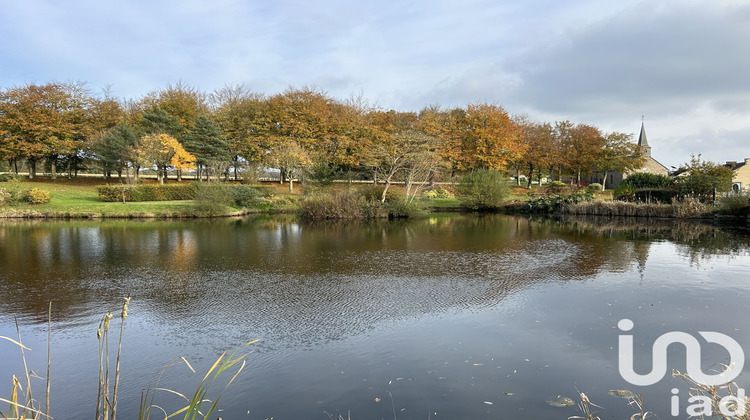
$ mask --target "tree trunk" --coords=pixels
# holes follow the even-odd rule
[[[290,176],[288,181],[289,187],[289,192],[292,193],[293,191],[293,180],[291,176]]]
[[[58,157],[54,156],[50,158],[51,175],[50,178],[52,180],[56,180],[57,176],[56,165],[57,158]]]
[[[527,180],[527,189],[531,189],[531,188],[533,177],[534,168],[533,164],[529,164],[529,170]]]
[[[19,170],[18,169],[18,159],[16,158],[13,159],[13,164],[16,176],[17,175],[18,175]]]
[[[182,171],[181,169],[177,169],[177,181],[178,183],[181,182],[182,178]]]
[[[72,157],[70,157],[67,162],[67,169],[66,167],[68,179],[72,179],[72,168],[71,163]]]
[[[516,167],[516,182],[517,186],[521,187],[520,174],[521,176],[520,168],[518,167]]]
[[[34,179],[36,175],[36,159],[30,159],[27,159],[29,168],[29,173],[28,178],[30,179]]]
[[[602,186],[601,190],[602,192],[604,191],[606,187],[606,183],[608,175],[608,172],[606,171],[605,170],[604,175],[602,182]]]
[[[385,185],[381,198],[381,203],[385,203],[386,199],[387,191],[390,185],[390,178],[389,178],[385,180]]]

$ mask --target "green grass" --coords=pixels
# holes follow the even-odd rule
[[[121,203],[117,202],[99,202],[96,186],[104,183],[82,182],[63,180],[52,181],[42,180],[11,183],[0,183],[0,188],[18,188],[22,190],[33,188],[39,188],[51,192],[51,199],[49,203],[38,205],[25,204],[21,205],[0,207],[0,217],[33,213],[64,217],[170,217],[191,215],[193,200],[175,201]],[[227,206],[227,213],[237,210]]]

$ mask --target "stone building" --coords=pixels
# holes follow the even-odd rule
[[[668,176],[669,172],[668,168],[659,162],[651,156],[651,147],[648,142],[645,130],[645,124],[642,122],[638,143],[644,157],[644,162],[643,167],[632,172],[621,173],[619,172],[609,172],[607,178],[605,188],[615,188],[631,173],[643,172]],[[595,174],[595,182],[601,183],[604,174]]]

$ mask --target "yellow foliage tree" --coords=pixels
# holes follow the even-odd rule
[[[143,136],[140,141],[137,151],[138,156],[143,166],[155,166],[157,170],[157,178],[160,184],[163,184],[167,175],[167,166],[174,166],[178,171],[178,182],[181,178],[181,171],[187,169],[195,168],[195,156],[186,151],[178,141],[173,137],[167,134],[162,133]]]

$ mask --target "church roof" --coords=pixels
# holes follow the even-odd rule
[[[644,146],[649,146],[648,143],[645,131],[645,126],[643,122],[642,123],[642,124],[638,142],[638,145],[643,147]]]

